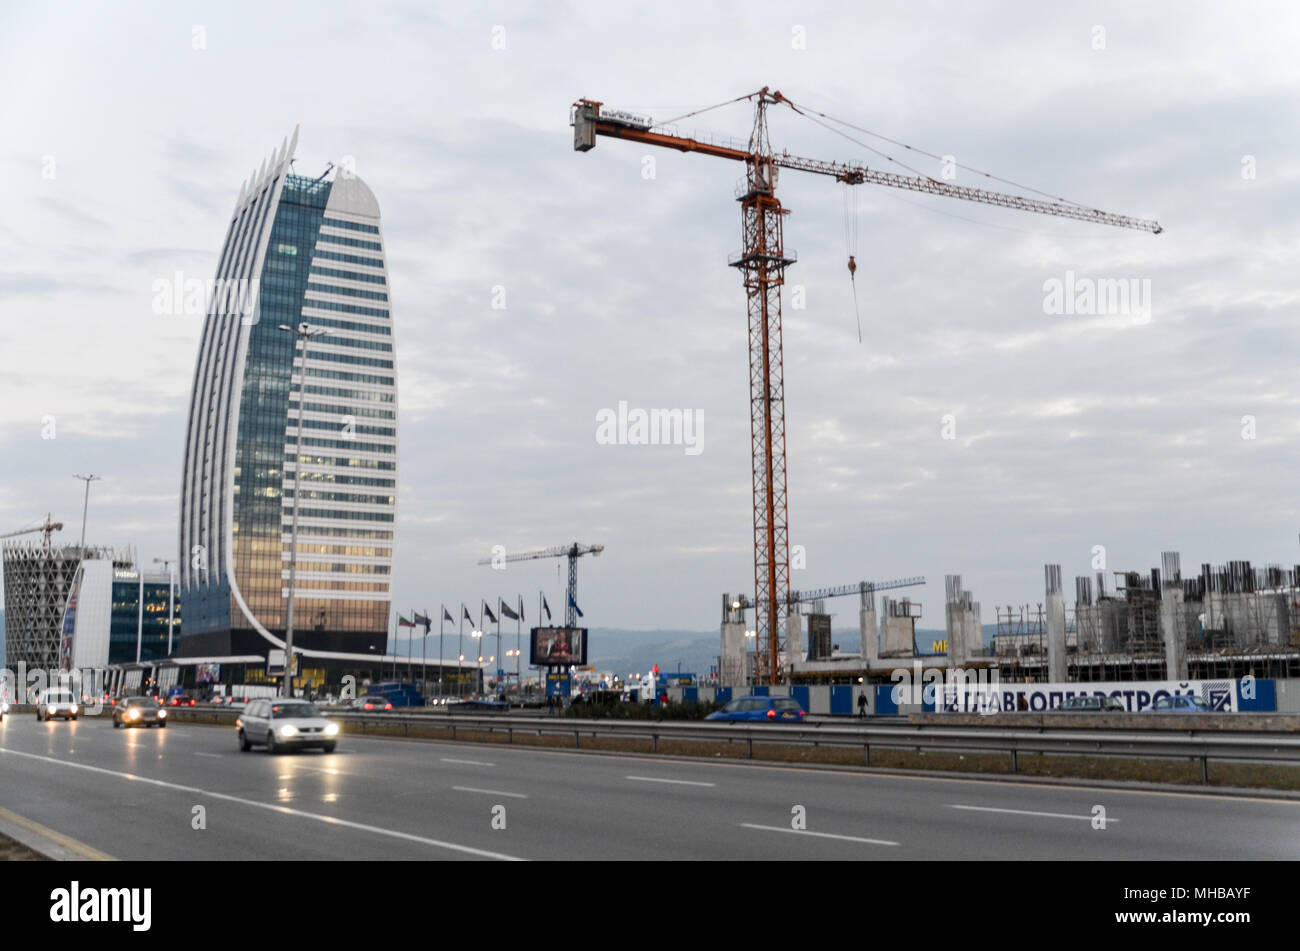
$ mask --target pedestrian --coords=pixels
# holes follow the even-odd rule
[[[865,718],[867,702],[865,691],[860,691],[859,696],[857,701],[858,713],[859,718]]]

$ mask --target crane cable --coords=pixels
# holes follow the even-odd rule
[[[800,104],[796,104],[787,100],[797,113],[801,114],[832,132],[841,136],[910,171],[927,178],[933,178],[856,139],[813,119],[814,115],[905,149],[942,162],[944,157],[907,144]],[[977,175],[1066,204],[1081,208],[1089,208],[1084,204],[1025,185],[961,163],[953,162],[954,166]]]
[[[848,267],[856,317],[859,343],[862,342],[860,311],[856,291],[856,281],[855,276],[857,268],[856,261],[859,216],[858,211],[858,192],[852,185],[844,184],[844,220],[846,251],[848,255]]]
[[[722,107],[753,98],[756,93],[749,93],[740,97],[696,110],[661,122],[655,123],[658,126],[668,126],[687,118],[702,114]]]

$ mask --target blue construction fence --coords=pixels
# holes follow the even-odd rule
[[[1243,712],[1279,712],[1279,687],[1284,699],[1280,712],[1295,712],[1300,700],[1300,685],[1295,681],[1263,680],[1248,681],[1213,681],[1041,684],[1003,683],[995,686],[1004,709],[1040,712],[1056,708],[1067,696],[1104,694],[1119,697],[1130,711],[1144,711],[1162,696],[1177,693],[1203,698],[1217,710]],[[917,712],[935,712],[938,707],[950,710],[960,709],[951,694],[945,704],[943,691],[918,691],[919,703],[899,703],[909,698],[907,691],[900,694],[894,684],[852,684],[840,685],[759,686],[750,688],[714,687],[670,687],[667,691],[671,700],[714,701],[722,704],[741,696],[787,696],[796,699],[809,714],[851,716],[859,714],[859,697],[866,697],[862,712],[868,715],[899,715]]]

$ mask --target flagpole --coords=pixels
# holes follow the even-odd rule
[[[457,697],[461,696],[463,680],[463,624],[464,620],[467,616],[467,610],[462,601],[462,610],[458,624],[458,682]]]
[[[422,683],[421,690],[422,694],[427,692],[427,639],[429,632],[429,627],[426,622],[425,631],[422,637]],[[427,608],[423,614],[427,623]]]
[[[446,617],[445,604],[440,604],[440,646],[438,672],[438,688],[439,700],[444,696],[444,669],[443,650],[445,631],[445,621]]]
[[[522,600],[522,595],[517,595],[519,607],[519,618],[517,618],[516,672],[516,686],[522,696],[521,669],[520,653],[521,643],[521,630],[523,621],[524,611]]]
[[[498,647],[496,654],[496,670],[504,673],[504,665],[501,652],[501,639],[500,624],[501,614],[500,609],[502,601],[498,596],[498,612],[496,612],[496,620]],[[497,682],[498,692],[504,694],[504,687],[501,681],[501,677],[498,675]]]

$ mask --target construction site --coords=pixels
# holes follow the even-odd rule
[[[790,684],[885,684],[893,672],[919,660],[926,668],[996,670],[1002,682],[1050,683],[1300,678],[1300,567],[1254,566],[1247,561],[1200,565],[1195,576],[1183,578],[1178,552],[1164,552],[1161,567],[1143,571],[1114,571],[1109,586],[1104,573],[1075,578],[1075,601],[1066,602],[1059,565],[1044,565],[1043,601],[1012,607],[995,606],[996,633],[986,639],[981,605],[957,574],[945,576],[944,651],[919,650],[916,641],[920,604],[907,598],[877,597],[878,591],[924,583],[922,578],[821,590],[810,606],[796,599],[785,625],[786,652],[780,664]],[[749,598],[724,595],[721,629],[720,682],[728,687],[759,684],[753,627],[746,620]],[[858,643],[841,648],[831,640],[831,617],[821,599],[858,594]]]

